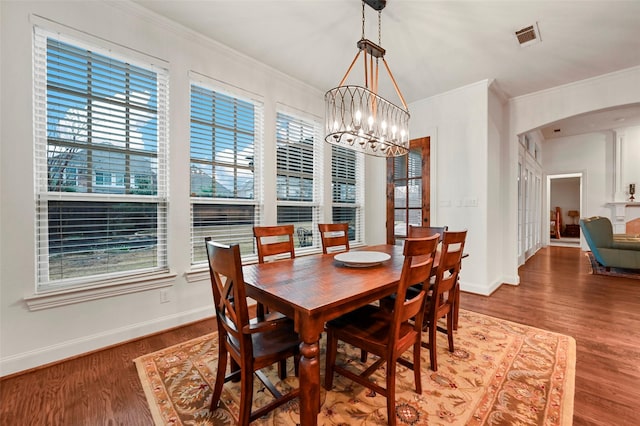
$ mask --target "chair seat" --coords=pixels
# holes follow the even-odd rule
[[[391,312],[372,305],[366,305],[329,322],[328,325],[333,331],[338,339],[342,340],[376,355],[384,354],[388,350],[389,334],[391,331]],[[417,334],[414,329],[413,325],[407,322],[403,322],[400,326],[399,340],[402,341],[406,340],[410,341]]]
[[[288,320],[285,324],[272,331],[269,331],[252,335],[252,341],[254,352],[254,357],[258,360],[264,358],[269,358],[276,354],[280,357],[286,353],[293,355],[297,352],[300,341],[297,334],[294,329],[294,324],[292,320]]]

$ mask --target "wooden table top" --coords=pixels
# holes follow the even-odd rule
[[[312,316],[322,311],[326,311],[357,299],[361,305],[363,297],[372,301],[383,295],[392,293],[399,280],[404,259],[402,246],[378,245],[354,249],[350,251],[375,251],[388,253],[392,258],[377,265],[363,268],[346,266],[341,262],[334,259],[336,253],[297,257],[291,259],[262,264],[244,265],[243,270],[248,296],[258,298],[279,311],[289,315],[296,311]]]

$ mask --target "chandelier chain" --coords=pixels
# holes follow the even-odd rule
[[[378,11],[378,45],[381,46],[381,11]]]
[[[365,4],[364,0],[362,0],[362,30],[361,39],[365,39]]]

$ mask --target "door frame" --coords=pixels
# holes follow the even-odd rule
[[[417,146],[426,147],[427,157],[422,151],[421,162],[421,166],[422,172],[421,176],[422,198],[421,202],[422,218],[422,226],[429,226],[431,222],[432,211],[431,206],[432,195],[431,178],[432,158],[434,154],[432,138],[429,136],[410,139],[410,149]],[[393,179],[394,175],[394,169],[393,165],[394,157],[389,157],[386,163],[387,167],[386,180],[386,240],[387,244],[396,244],[395,225],[395,191]]]
[[[551,208],[551,182],[556,179],[571,178],[579,178],[579,210],[581,214],[584,210],[583,202],[584,180],[584,172],[576,172],[574,173],[552,174],[547,176],[546,194],[545,201],[546,207],[545,211],[549,212]],[[546,245],[549,245],[551,241],[550,234],[550,221],[546,219],[543,229],[546,233],[545,239]],[[548,213],[542,217],[548,218]]]

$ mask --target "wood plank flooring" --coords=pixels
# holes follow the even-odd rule
[[[573,336],[576,340],[577,352],[574,411],[574,425],[596,425],[611,426],[640,424],[640,280],[594,275],[589,274],[589,261],[579,248],[548,247],[539,251],[520,270],[521,285],[517,286],[504,285],[489,297],[462,293],[461,308]]]
[[[541,250],[520,269],[521,284],[517,286],[504,285],[489,297],[463,293],[461,297],[462,308],[574,336],[577,342],[577,365],[574,414],[574,425],[639,425],[640,403],[640,280],[588,275],[588,260],[578,248],[549,247]],[[215,320],[209,319],[200,322],[70,360],[31,372],[0,380],[0,425],[22,426],[27,425],[152,425],[152,419],[132,360],[139,356],[215,330]]]

